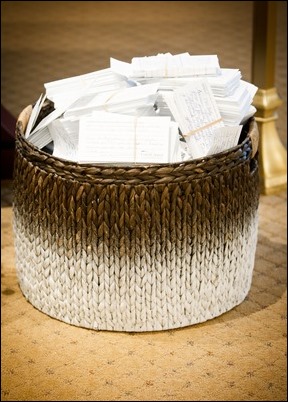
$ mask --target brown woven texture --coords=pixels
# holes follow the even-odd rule
[[[28,107],[19,117],[16,130],[16,160],[14,172],[14,225],[17,273],[23,294],[35,307],[51,316],[72,324],[89,328],[128,331],[146,331],[181,327],[210,319],[221,314],[242,302],[250,290],[257,238],[258,209],[259,197],[257,152],[257,127],[253,118],[244,128],[239,145],[225,152],[197,160],[168,165],[110,167],[93,164],[81,165],[54,157],[34,147],[23,137],[23,131],[32,107]]]

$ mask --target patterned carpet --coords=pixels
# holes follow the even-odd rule
[[[25,300],[18,286],[15,270],[11,206],[13,182],[1,181],[1,207],[2,255],[1,278],[2,303],[1,370],[2,379],[1,390],[2,401],[117,400],[256,401],[287,401],[287,197],[285,192],[260,198],[259,219],[259,233],[254,272],[251,290],[242,304],[219,317],[205,323],[179,329],[159,332],[131,333],[86,330],[55,320],[40,312]],[[233,2],[181,2],[61,2],[24,2],[1,2],[2,41],[1,46],[2,77],[1,81],[2,103],[16,116],[29,104],[37,100],[47,82],[108,67],[110,56],[129,62],[132,56],[150,55],[168,51],[174,54],[187,51],[191,54],[218,54],[221,67],[239,68],[247,82],[251,79],[252,2],[237,1]],[[276,73],[276,87],[284,103],[279,109],[278,130],[282,143],[287,145],[287,91],[287,2],[278,2]]]

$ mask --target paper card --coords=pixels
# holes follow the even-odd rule
[[[171,93],[163,94],[164,98],[174,117],[176,122],[178,122],[181,131],[186,140],[190,154],[192,158],[198,158],[206,155],[211,146],[212,139],[215,128],[224,126],[221,116],[214,98],[208,81],[204,79],[195,79],[195,81],[186,86],[180,88]]]
[[[136,117],[100,112],[99,112],[93,116],[80,118],[79,135],[79,163],[166,163],[169,161],[170,138],[170,117],[152,117],[148,116],[140,117]]]
[[[30,134],[31,130],[36,122],[42,107],[44,102],[46,99],[46,95],[41,94],[35,105],[32,110],[32,112],[29,119],[25,133],[25,138],[28,138]]]
[[[243,126],[239,125],[237,126],[227,126],[219,128],[214,129],[214,134],[212,143],[206,155],[210,155],[219,153],[234,147],[237,145],[240,137],[242,128]]]
[[[53,156],[62,158],[68,160],[74,161],[78,161],[78,153],[79,131],[79,120],[62,119],[58,119],[51,122],[48,126],[49,131],[54,142]]]

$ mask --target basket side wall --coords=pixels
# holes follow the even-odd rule
[[[14,228],[17,270],[20,286],[24,295],[36,308],[53,317],[72,324],[89,328],[126,331],[139,331],[158,330],[180,327],[205,321],[224,313],[243,301],[251,285],[257,239],[258,215],[258,166],[252,168],[249,160],[211,176],[164,184],[96,184],[64,178],[36,166],[18,152],[15,167]]]

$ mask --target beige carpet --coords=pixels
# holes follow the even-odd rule
[[[142,333],[127,333],[89,330],[75,327],[53,319],[37,310],[25,300],[19,289],[15,272],[11,204],[13,183],[1,181],[2,276],[1,395],[3,401],[129,400],[190,401],[286,401],[287,395],[287,197],[285,192],[269,196],[261,196],[259,233],[252,287],[248,296],[241,305],[219,317],[205,323],[169,331]],[[2,102],[16,117],[26,105],[37,100],[46,82],[107,67],[110,56],[128,61],[134,56],[169,51],[173,53],[188,51],[192,54],[218,54],[221,67],[239,68],[247,81],[251,79],[251,66],[252,2],[189,2],[176,1],[168,2],[12,2],[1,2],[2,41],[1,46],[2,80]],[[287,2],[277,2],[279,6],[277,33],[276,86],[284,104],[279,108],[278,131],[283,144],[287,144],[286,90],[287,82],[287,44],[286,40]]]

